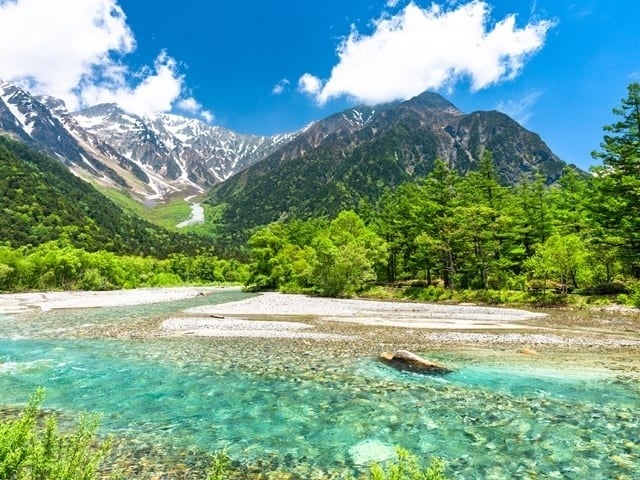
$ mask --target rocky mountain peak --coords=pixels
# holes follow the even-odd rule
[[[424,110],[426,109],[431,110],[435,110],[457,116],[464,114],[453,104],[440,95],[434,92],[427,91],[420,94],[403,103],[405,105]]]

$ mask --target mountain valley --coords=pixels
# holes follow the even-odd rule
[[[135,201],[151,206],[177,198],[203,195],[209,206],[216,207],[224,229],[239,232],[282,218],[307,218],[319,215],[333,215],[342,209],[357,208],[363,202],[373,202],[387,189],[422,178],[431,171],[436,159],[442,159],[451,168],[462,174],[475,170],[485,149],[491,152],[502,183],[512,185],[538,172],[548,184],[557,181],[565,165],[547,146],[538,135],[527,130],[505,114],[494,111],[481,111],[465,114],[439,94],[426,92],[410,100],[371,107],[355,107],[315,122],[297,132],[271,136],[244,135],[194,119],[166,113],[143,117],[127,112],[116,104],[101,104],[76,112],[69,112],[62,101],[47,96],[34,96],[18,86],[5,82],[0,84],[0,131],[62,162],[76,175],[114,193],[110,197],[125,205],[121,192]],[[145,209],[136,210],[146,218]]]

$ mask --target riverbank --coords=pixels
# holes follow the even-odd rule
[[[177,337],[246,338],[341,342],[343,348],[370,349],[376,346],[391,348],[398,346],[416,348],[480,347],[569,350],[598,349],[640,349],[640,315],[636,310],[600,309],[587,311],[557,310],[540,311],[486,306],[438,304],[362,299],[335,299],[267,292],[237,301],[212,305],[206,302],[200,306],[185,309],[178,315],[139,323],[125,322],[105,328],[96,323],[74,331],[73,337],[116,337],[123,338],[164,336]],[[178,287],[107,291],[38,292],[0,295],[0,315],[24,314],[71,309],[77,310],[156,304],[205,296],[219,292],[238,292],[239,287]]]
[[[0,294],[0,315],[6,315],[24,313],[31,311],[45,311],[65,309],[75,309],[126,306],[167,302],[205,295],[219,291],[224,291],[232,289],[239,289],[236,287],[203,287],[145,288],[126,290],[98,291],[69,291],[35,292],[8,294]]]
[[[549,311],[533,311],[518,309],[469,305],[453,305],[355,299],[335,299],[273,293],[265,293],[240,301],[195,307],[185,310],[183,316],[167,319],[161,323],[160,329],[169,336],[283,338],[296,339],[341,340],[343,345],[334,349],[350,348],[357,352],[375,349],[413,348],[423,352],[426,347],[430,349],[467,348],[511,349],[517,351],[553,350],[564,351],[640,349],[640,316],[627,312],[600,310],[593,312]]]
[[[184,312],[193,315],[246,317],[267,316],[289,317],[314,316],[318,321],[331,322],[354,323],[376,327],[385,327],[464,330],[471,329],[522,329],[521,321],[545,318],[547,314],[517,309],[462,305],[452,305],[406,302],[326,298],[268,292],[242,301],[223,304],[191,308]]]

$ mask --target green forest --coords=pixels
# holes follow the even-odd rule
[[[542,176],[527,179],[513,187],[501,186],[490,152],[485,151],[476,170],[463,176],[450,169],[444,162],[437,161],[432,171],[420,182],[406,183],[393,190],[387,190],[375,205],[363,205],[359,212],[342,212],[331,222],[316,220],[272,224],[258,230],[249,241],[251,260],[249,282],[259,288],[314,292],[326,295],[351,295],[365,290],[374,282],[409,285],[408,294],[431,300],[451,298],[454,292],[461,290],[485,292],[479,297],[500,302],[500,295],[485,293],[506,290],[532,294],[551,292],[562,294],[577,291],[587,294],[620,294],[620,300],[640,303],[638,280],[640,273],[640,84],[631,84],[628,96],[615,111],[620,120],[606,128],[604,139],[594,158],[602,160],[602,166],[593,169],[590,175],[568,167],[556,184],[547,187]]]
[[[0,194],[2,209],[0,220],[0,291],[14,291],[55,289],[109,289],[180,284],[184,282],[242,282],[247,276],[247,268],[238,261],[218,258],[214,253],[213,245],[206,237],[176,233],[154,225],[124,211],[100,193],[91,185],[75,177],[64,165],[4,136],[0,136]]]
[[[184,282],[242,281],[250,288],[314,293],[327,296],[382,295],[386,286],[402,287],[400,295],[429,300],[465,298],[460,292],[476,292],[472,298],[493,302],[528,301],[550,293],[560,296],[570,293],[617,295],[616,300],[640,305],[640,84],[634,83],[615,112],[618,121],[606,127],[600,149],[592,155],[602,163],[588,174],[569,167],[555,184],[547,186],[542,175],[527,178],[514,186],[502,185],[490,151],[484,151],[476,169],[464,176],[436,159],[433,170],[420,180],[387,189],[376,202],[362,202],[357,210],[342,211],[333,218],[293,219],[255,228],[247,244],[235,246],[233,258],[221,259],[215,256],[215,241],[201,235],[182,235],[159,228],[124,213],[90,186],[70,175],[65,167],[5,138],[0,139],[0,153],[3,171],[0,182],[3,210],[0,229],[4,246],[0,248],[0,289],[7,291],[52,288],[129,288],[144,285],[163,285]]]

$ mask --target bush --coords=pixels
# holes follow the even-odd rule
[[[229,476],[231,472],[231,460],[225,450],[221,450],[223,451],[218,452],[213,455],[212,462],[211,466],[209,470],[207,480],[226,480]]]
[[[425,467],[421,466],[418,458],[399,446],[396,450],[397,460],[392,461],[382,465],[378,463],[374,464],[371,468],[368,480],[446,480],[444,472],[444,464],[443,460],[436,458],[432,459],[431,463]]]
[[[110,448],[110,441],[100,443],[95,440],[98,423],[96,417],[82,417],[75,429],[67,434],[63,434],[58,431],[56,416],[48,416],[43,430],[37,426],[43,394],[40,388],[32,397],[17,420],[0,421],[0,479],[69,480],[90,480],[98,478],[98,467]]]
[[[155,287],[175,286],[180,285],[183,283],[182,279],[177,274],[173,273],[163,273],[156,273],[151,279],[149,283],[150,286]]]
[[[590,293],[597,295],[613,295],[626,294],[630,292],[627,286],[620,282],[611,282],[609,283],[602,283],[595,286],[591,289]]]

